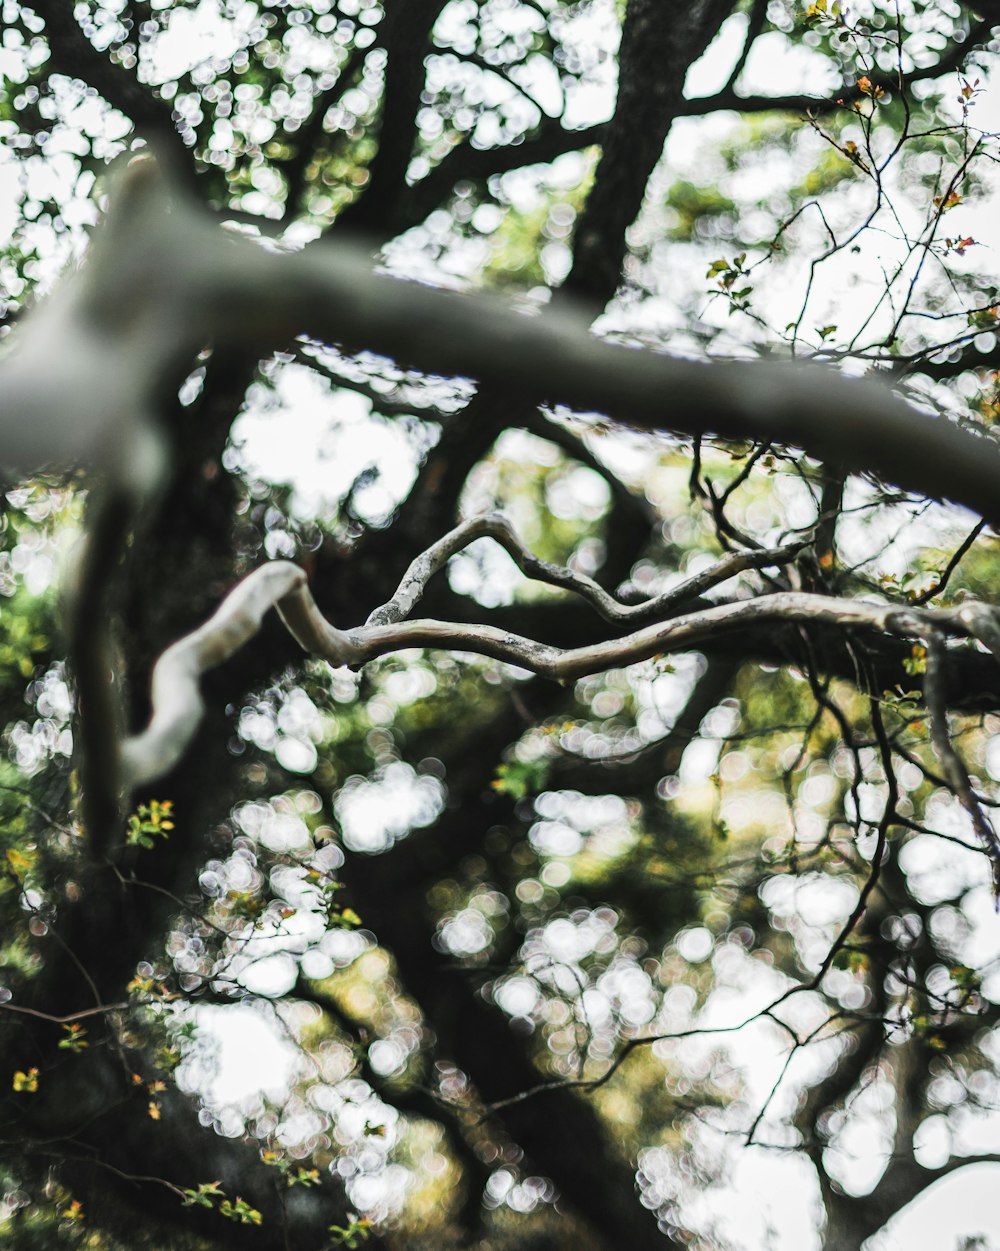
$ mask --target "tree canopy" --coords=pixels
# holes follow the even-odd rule
[[[21,1249],[636,1248],[862,1251],[934,1184],[971,1165],[999,1165],[1000,991],[996,960],[1000,890],[1000,617],[996,603],[1000,284],[994,263],[999,121],[993,92],[1000,6],[901,0],[626,0],[2,0],[0,111],[0,845],[3,1245]],[[986,1251],[991,1232],[955,1216],[951,1246]]]

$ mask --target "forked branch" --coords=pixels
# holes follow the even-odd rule
[[[493,513],[463,523],[418,557],[407,570],[394,597],[372,613],[365,625],[344,631],[333,626],[319,610],[309,590],[305,573],[291,562],[275,561],[257,569],[232,590],[209,621],[167,649],[153,668],[152,717],[146,729],[123,743],[123,770],[127,789],[153,781],[179,762],[204,712],[199,687],[200,676],[225,661],[257,633],[266,612],[274,607],[305,653],[335,665],[360,666],[382,655],[410,648],[439,648],[487,656],[559,682],[589,674],[696,647],[724,632],[763,625],[804,624],[922,637],[933,631],[967,636],[981,632],[985,615],[997,629],[992,609],[965,604],[955,609],[902,609],[897,606],[790,591],[719,603],[677,616],[668,615],[679,604],[743,570],[787,563],[802,545],[728,555],[706,572],[639,606],[622,604],[586,576],[540,560],[524,547],[505,517]],[[483,624],[471,625],[428,619],[407,619],[431,577],[468,544],[486,536],[500,542],[527,575],[581,595],[608,619],[620,624],[655,612],[660,619],[626,634],[584,647],[563,649]]]

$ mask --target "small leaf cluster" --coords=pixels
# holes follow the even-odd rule
[[[217,1182],[200,1183],[194,1190],[189,1188],[184,1190],[183,1206],[187,1207],[194,1206],[200,1206],[211,1210],[215,1205],[215,1199],[224,1197],[224,1193],[221,1189],[221,1183]]]
[[[263,1162],[276,1169],[283,1176],[288,1187],[301,1185],[307,1188],[320,1185],[320,1175],[318,1169],[307,1169],[300,1166],[296,1166],[277,1152],[272,1150],[264,1150],[261,1156]]]
[[[925,673],[927,668],[927,650],[922,644],[914,644],[911,649],[911,654],[903,659],[903,667],[908,675],[915,676]]]
[[[873,101],[877,101],[883,97],[884,91],[881,86],[872,83],[871,79],[867,75],[863,75],[858,79],[857,86],[859,91],[864,95],[870,97]]]
[[[840,970],[844,970],[859,974],[866,972],[870,966],[870,958],[868,954],[855,948],[845,947],[840,948],[833,959],[833,967]]]
[[[9,870],[18,882],[22,882],[34,868],[37,861],[37,852],[33,850],[23,850],[16,848],[10,848],[5,852]]]
[[[172,801],[168,800],[163,801],[153,800],[148,804],[141,804],[129,818],[126,834],[127,845],[150,849],[154,847],[156,838],[166,839],[174,828],[172,817]]]
[[[84,1220],[84,1208],[79,1200],[73,1199],[68,1204],[61,1212],[61,1216],[63,1220],[71,1224],[76,1225],[82,1224]]]
[[[224,1198],[218,1208],[221,1215],[239,1224],[257,1226],[262,1225],[262,1216],[259,1210],[254,1208],[241,1198],[237,1197],[234,1202]]]
[[[13,1074],[12,1088],[15,1093],[36,1093],[39,1087],[39,1071],[37,1067],[31,1067],[26,1071],[18,1070]]]
[[[58,1042],[58,1048],[78,1053],[87,1048],[89,1044],[86,1038],[86,1029],[77,1023],[62,1026],[65,1034]]]
[[[988,331],[997,329],[998,317],[999,310],[996,304],[985,308],[972,310],[967,315],[967,321],[970,327],[980,330]]]
[[[331,1236],[331,1241],[334,1246],[342,1246],[354,1251],[370,1238],[372,1226],[370,1221],[366,1218],[353,1218],[347,1226],[341,1226],[333,1224],[328,1227],[328,1231]]]
[[[501,764],[491,785],[492,789],[501,794],[506,794],[518,802],[531,794],[536,793],[544,787],[549,771],[549,761],[544,758],[527,762],[517,761]]]
[[[727,297],[730,303],[729,313],[749,310],[749,298],[754,288],[750,285],[737,288],[737,282],[746,279],[748,272],[745,266],[747,253],[743,252],[734,257],[731,261],[725,258],[719,258],[711,262],[705,276],[710,279],[717,278],[717,286]]]
[[[225,1218],[244,1225],[260,1226],[263,1220],[261,1213],[238,1196],[234,1201],[226,1197],[219,1181],[201,1183],[194,1189],[188,1188],[183,1191],[183,1206],[199,1206],[211,1210],[216,1210]]]
[[[306,881],[321,891],[327,929],[355,929],[361,926],[363,920],[354,909],[337,905],[336,894],[344,888],[344,883],[334,878],[330,874],[312,866],[306,873]]]
[[[804,19],[808,24],[816,26],[831,22],[840,15],[840,4],[836,2],[829,4],[827,0],[814,0],[807,4],[804,15]]]
[[[932,202],[935,209],[942,213],[956,207],[962,203],[962,197],[953,186],[945,194],[933,197]]]

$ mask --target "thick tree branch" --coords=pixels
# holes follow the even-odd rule
[[[167,212],[156,168],[146,161],[133,171],[83,273],[11,336],[11,347],[0,359],[0,425],[6,463],[29,468],[48,463],[92,464],[130,483],[136,475],[132,440],[153,438],[148,398],[184,355],[193,357],[203,342],[285,342],[297,332],[364,340],[371,348],[434,372],[476,376],[510,395],[616,414],[633,425],[786,443],[854,470],[872,472],[900,487],[963,503],[992,522],[1000,518],[995,484],[1000,476],[1000,443],[992,434],[916,409],[876,380],[847,378],[823,369],[740,360],[705,364],[597,341],[577,316],[552,309],[544,318],[520,315],[495,298],[434,290],[374,273],[350,246],[327,242],[290,255],[275,255],[217,228],[208,216],[178,201]]]
[[[649,179],[661,155],[670,126],[682,110],[684,81],[688,68],[702,55],[733,6],[733,0],[696,0],[669,11],[657,0],[628,0],[620,46],[618,96],[615,114],[602,139],[602,153],[591,191],[577,225],[571,270],[562,290],[602,306],[611,299],[618,284],[627,247],[626,232],[638,216]]]
[[[304,571],[284,560],[261,567],[231,591],[214,615],[200,628],[168,648],[154,667],[152,686],[153,719],[145,732],[126,741],[122,750],[122,767],[126,788],[136,787],[163,775],[177,763],[199,724],[204,708],[199,688],[200,676],[230,658],[259,631],[265,612],[275,607],[292,634],[307,653],[339,657],[338,663],[352,663],[361,659],[361,653],[349,637],[331,626],[319,613],[308,590]]]
[[[430,33],[446,0],[393,0],[385,5],[386,13],[380,32],[380,41],[388,56],[382,102],[379,147],[369,169],[369,180],[362,196],[341,213],[341,223],[384,237],[395,232],[399,202],[406,189],[406,175],[417,137],[417,117],[426,76],[425,59],[431,48]]]

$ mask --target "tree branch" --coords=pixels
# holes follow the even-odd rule
[[[1000,900],[1000,840],[982,809],[965,765],[953,744],[942,693],[941,672],[945,657],[944,644],[939,630],[932,628],[926,632],[927,644],[927,665],[924,686],[924,694],[930,716],[931,739],[935,753],[941,763],[949,785],[970,817],[974,829],[989,857],[992,869],[995,893]]]
[[[864,95],[855,82],[845,83],[842,89],[829,96],[815,96],[804,92],[779,96],[742,96],[736,93],[732,79],[723,90],[711,96],[686,99],[682,107],[682,116],[702,116],[712,112],[730,110],[746,113],[774,111],[821,115],[863,99]],[[896,92],[916,82],[931,80],[959,68],[973,49],[989,38],[992,27],[990,22],[980,20],[971,30],[967,39],[953,43],[933,64],[917,68],[901,77],[895,73],[869,76],[873,91],[881,88],[884,92]]]
[[[616,415],[635,426],[785,443],[828,461],[876,474],[899,487],[966,504],[991,522],[1000,519],[995,483],[1000,477],[1000,442],[992,434],[916,409],[874,379],[852,379],[821,368],[766,362],[682,360],[596,340],[576,313],[552,309],[543,317],[522,316],[494,297],[443,291],[378,275],[349,244],[326,242],[293,254],[276,255],[218,228],[207,214],[178,199],[168,210],[155,164],[134,165],[84,271],[10,336],[11,347],[0,359],[0,424],[6,464],[29,468],[52,462],[95,465],[131,484],[136,474],[127,444],[143,427],[150,439],[149,397],[185,356],[193,357],[205,341],[280,343],[307,331],[333,342],[345,336],[432,372],[477,377],[509,395]]]
[[[153,668],[152,717],[146,730],[124,742],[121,766],[129,788],[154,780],[178,763],[204,712],[198,684],[202,674],[224,662],[259,631],[264,614],[273,606],[305,652],[334,664],[358,666],[387,653],[409,648],[438,648],[470,652],[510,663],[555,681],[568,681],[587,674],[694,647],[725,632],[746,627],[808,623],[917,636],[945,630],[962,635],[970,633],[967,605],[954,609],[909,609],[798,592],[785,592],[714,606],[642,628],[621,638],[565,650],[486,625],[467,626],[434,620],[400,620],[416,603],[428,579],[452,555],[477,537],[489,534],[517,553],[527,571],[578,593],[620,620],[628,620],[636,608],[618,604],[587,577],[548,565],[526,553],[507,524],[491,516],[463,524],[416,560],[404,576],[397,594],[359,629],[336,630],[319,612],[301,569],[287,561],[275,561],[258,569],[233,589],[207,623],[169,647]],[[717,568],[759,557],[756,552],[723,560]],[[788,549],[779,549],[779,559],[787,559]],[[652,602],[662,605],[671,593]]]
[[[406,175],[417,137],[417,118],[425,77],[425,57],[431,51],[430,34],[446,0],[393,0],[385,5],[386,14],[380,32],[380,42],[388,56],[381,110],[379,146],[369,168],[369,179],[363,194],[339,215],[341,223],[384,237],[395,232],[399,204],[406,191]]]
[[[603,307],[616,293],[627,248],[626,232],[638,217],[651,173],[661,157],[669,129],[683,108],[683,87],[687,70],[703,53],[734,6],[733,0],[694,0],[669,12],[658,0],[629,0],[625,13],[619,57],[618,95],[614,117],[607,125],[592,188],[578,222],[573,245],[573,264],[562,290]]]
[[[139,133],[170,151],[185,176],[192,179],[194,170],[191,154],[181,139],[174,123],[172,109],[168,104],[92,44],[74,16],[74,5],[63,0],[32,0],[31,7],[44,20],[49,38],[49,57],[52,70],[80,80],[95,88],[107,103],[131,120]]]
[[[299,213],[307,187],[306,174],[325,135],[324,124],[326,116],[347,91],[372,48],[368,46],[364,48],[355,47],[340,67],[336,81],[330,88],[317,94],[309,117],[299,131],[297,147],[293,155],[283,166],[281,171],[286,183],[286,198],[281,220],[283,225],[290,223]]]
[[[601,143],[606,132],[605,124],[600,124],[574,130],[564,128],[557,120],[549,119],[522,142],[493,148],[476,148],[467,142],[455,148],[404,196],[403,215],[407,224],[416,224],[444,200],[459,181],[484,182],[490,177],[535,164],[548,164],[561,155]]]
[[[407,618],[421,597],[428,581],[455,554],[480,538],[491,537],[506,550],[524,575],[580,594],[609,622],[622,624],[666,616],[677,606],[743,571],[788,563],[804,546],[803,541],[771,550],[729,554],[709,568],[658,596],[637,604],[622,604],[589,577],[539,559],[523,545],[510,523],[502,514],[495,513],[473,518],[463,523],[415,559],[406,572],[397,591],[390,601],[373,611],[366,622],[367,626],[388,625]]]

